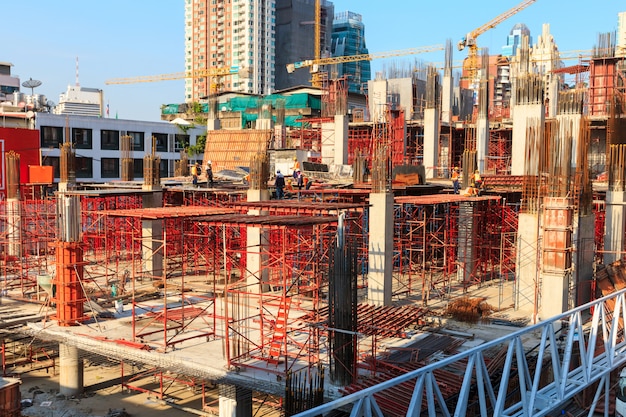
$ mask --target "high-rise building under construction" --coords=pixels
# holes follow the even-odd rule
[[[274,86],[275,52],[275,0],[259,2],[247,0],[230,1],[216,0],[211,2],[200,0],[185,0],[185,71],[191,71],[221,68],[231,68],[235,69],[232,75],[220,79],[205,77],[187,78],[185,84],[185,101],[195,101],[209,94],[217,87],[228,90],[260,94],[269,94]]]

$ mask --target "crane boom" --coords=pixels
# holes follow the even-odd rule
[[[470,32],[459,42],[458,47],[459,50],[463,50],[467,46],[475,45],[476,38],[488,30],[493,28],[502,22],[534,3],[537,0],[524,0],[516,6],[497,16],[488,22],[475,29]]]
[[[206,69],[172,73],[146,76],[142,76],[123,78],[115,78],[105,81],[105,84],[109,85],[114,84],[128,84],[150,82],[154,82],[183,79],[188,78],[217,77],[237,74],[241,71],[239,67],[234,66],[232,67],[212,68]]]
[[[313,67],[321,65],[326,65],[339,64],[349,62],[353,62],[386,58],[397,56],[411,55],[443,50],[444,48],[443,44],[423,47],[413,48],[376,53],[343,56],[322,58],[317,59],[300,61],[287,65],[287,70],[290,74],[297,69],[305,67]]]

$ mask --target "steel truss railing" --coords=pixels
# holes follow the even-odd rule
[[[588,408],[590,416],[594,415],[599,401],[603,398],[604,416],[609,416],[610,380],[611,372],[626,364],[626,343],[622,326],[626,321],[626,308],[625,289],[508,335],[387,381],[298,414],[299,417],[320,416],[338,409],[346,410],[353,417],[384,416],[376,398],[385,398],[385,391],[411,383],[413,393],[406,416],[419,416],[425,410],[429,416],[468,416],[468,408],[472,407],[472,415],[489,416],[544,416],[562,407],[575,396],[587,389],[595,390],[593,401]],[[466,369],[458,398],[444,399],[435,371],[452,365],[462,366]],[[488,352],[500,347],[506,348],[507,352],[503,368],[490,369]],[[540,339],[531,359],[524,346],[531,339]]]

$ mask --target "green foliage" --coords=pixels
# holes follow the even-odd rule
[[[189,146],[187,149],[188,154],[191,156],[200,154],[204,152],[206,143],[206,134],[202,135],[197,136],[197,141],[196,145]]]

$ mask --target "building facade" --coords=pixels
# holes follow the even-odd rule
[[[288,74],[286,65],[297,62],[315,58],[315,0],[276,0],[276,49],[275,90],[281,90],[301,86],[311,85],[311,75],[307,69],[301,69]],[[332,2],[320,0],[320,57],[330,56],[333,25],[334,7]]]
[[[276,15],[275,0],[256,1],[252,0],[185,0],[185,69],[189,71],[236,67],[240,70],[232,75],[221,77],[209,77],[187,78],[185,84],[185,102],[199,101],[217,89],[262,94],[270,94],[274,86],[275,52],[275,25]]]
[[[174,176],[175,161],[180,160],[180,153],[187,145],[195,145],[199,136],[206,134],[206,127],[193,127],[182,129],[176,124],[161,122],[151,122],[81,116],[71,116],[46,113],[38,113],[36,117],[36,128],[39,132],[42,165],[53,166],[55,179],[59,179],[60,175],[59,167],[60,145],[69,140],[73,145],[76,152],[76,177],[78,182],[105,182],[121,179],[121,146],[122,137],[127,135],[132,137],[132,156],[134,160],[134,179],[143,178],[143,157],[152,152],[152,137],[156,140],[156,153],[161,159],[161,178]],[[197,155],[191,158],[202,162],[202,155]]]
[[[333,22],[332,41],[332,56],[348,56],[365,54],[369,53],[365,41],[365,26],[362,21],[362,15],[348,11],[335,14]],[[364,84],[371,80],[371,72],[370,61],[366,60],[349,62],[336,65],[336,77],[339,78],[345,75],[348,77],[348,91],[352,93],[362,93]]]
[[[78,85],[68,86],[66,93],[60,94],[59,103],[53,109],[53,114],[90,116],[103,117],[107,116],[104,111],[104,98],[103,91],[99,89],[82,87]]]
[[[13,64],[6,62],[0,62],[0,104],[4,102],[13,100],[13,94],[20,91],[20,81],[19,77],[11,75],[11,68]]]

